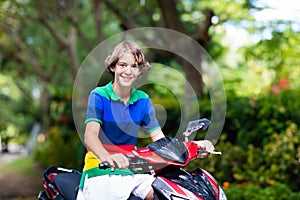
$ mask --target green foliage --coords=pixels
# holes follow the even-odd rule
[[[300,167],[299,163],[300,155],[300,133],[295,124],[287,129],[285,134],[281,134],[273,133],[271,136],[271,140],[261,148],[259,147],[254,147],[251,143],[246,147],[231,144],[227,139],[226,135],[222,135],[216,146],[217,150],[223,153],[220,157],[212,155],[207,159],[203,159],[192,162],[189,167],[192,169],[200,166],[209,171],[215,176],[217,180],[221,182],[240,183],[250,183],[260,185],[261,187],[265,187],[271,184],[280,183],[285,185],[290,188],[291,191],[297,191],[300,181]]]
[[[290,188],[287,185],[279,183],[275,183],[273,184],[262,188],[257,185],[251,184],[236,185],[232,185],[225,189],[225,193],[226,193],[228,199],[233,200],[266,200],[264,199],[271,200],[296,200],[300,198],[300,193],[298,192],[292,192]]]
[[[212,9],[216,14],[219,18],[220,21],[225,21],[229,19],[233,22],[239,22],[241,19],[246,20],[253,21],[253,16],[252,16],[247,12],[250,8],[254,8],[254,5],[251,5],[251,1],[234,1],[230,0],[216,1],[205,0],[198,3],[198,9],[201,8],[206,7]],[[241,11],[238,13],[235,11],[237,10]],[[226,7],[226,9],[223,8]]]
[[[38,117],[39,109],[34,103],[34,99],[32,95],[26,92],[28,87],[33,87],[30,84],[29,78],[22,81],[13,79],[9,74],[4,73],[0,75],[0,131],[0,141],[4,142],[5,141],[10,142],[12,139],[20,144],[25,144],[28,138],[28,134],[31,130],[32,126]]]
[[[228,47],[223,47],[222,40],[226,36],[222,26],[224,22],[253,29],[253,33],[263,32],[267,27],[257,28],[256,24],[248,23],[254,20],[250,11],[252,1],[221,0],[216,1],[206,0],[204,1],[176,1],[177,14],[173,16],[183,23],[184,30],[178,30],[191,36],[204,43],[208,42],[206,49],[214,59],[218,58],[221,67],[226,69],[225,85],[227,89],[227,114],[222,136],[215,148],[223,152],[222,157],[212,156],[208,159],[193,162],[190,167],[202,166],[216,176],[221,182],[250,183],[247,187],[231,187],[226,190],[230,199],[258,199],[259,194],[267,199],[299,199],[299,194],[291,193],[300,185],[299,168],[299,140],[300,115],[298,111],[300,106],[299,74],[299,33],[290,28],[280,31],[277,21],[267,28],[273,30],[271,39],[262,40],[249,47],[243,48],[243,60],[236,65],[237,54],[231,62],[235,66],[226,67],[227,60],[223,57]],[[84,148],[72,123],[72,111],[69,91],[72,85],[80,63],[96,44],[117,32],[135,27],[152,26],[168,26],[176,23],[167,20],[165,16],[171,9],[161,10],[158,1],[146,1],[144,6],[132,0],[120,5],[118,1],[101,1],[98,14],[94,3],[81,1],[77,5],[73,4],[78,1],[60,1],[56,3],[28,0],[30,1],[4,1],[0,4],[1,14],[0,22],[2,27],[0,35],[1,51],[1,71],[14,78],[4,79],[1,73],[0,86],[0,131],[2,135],[13,122],[16,132],[29,132],[31,124],[40,120],[47,136],[45,141],[40,143],[35,151],[35,159],[39,161],[46,167],[50,165],[61,165],[81,169],[83,160]],[[164,121],[164,112],[168,114],[163,130],[167,136],[174,136],[180,123],[181,110],[178,101],[170,91],[163,86],[148,86],[147,91],[153,98],[153,103],[163,107],[158,114],[159,120]],[[154,78],[165,79],[167,83],[177,81],[173,86],[178,88],[180,95],[184,94],[182,82],[171,73],[159,73]],[[214,26],[209,26],[209,35],[201,35],[204,27],[205,11],[208,7],[214,14]],[[201,117],[210,118],[210,98],[199,99]],[[149,55],[175,69],[181,69],[177,62],[163,56]],[[34,90],[40,91],[40,97],[35,99],[32,94]],[[289,81],[288,86],[279,85],[284,78]],[[7,86],[11,87],[10,95],[19,98],[13,98],[6,94]],[[199,135],[198,139],[203,139],[203,134]],[[269,93],[268,87],[273,83]],[[285,191],[290,196],[284,196]],[[285,28],[290,25],[285,23]],[[145,146],[144,142],[139,146]]]
[[[32,156],[25,156],[27,157],[22,157],[15,160],[7,164],[1,165],[0,168],[2,174],[10,174],[16,175],[16,173],[21,173],[25,175],[27,177],[36,176],[40,177],[41,174],[40,174],[38,170],[35,170],[37,166],[36,165]]]
[[[69,130],[62,130],[59,126],[55,126],[50,129],[44,142],[40,143],[35,150],[34,155],[35,160],[38,160],[44,167],[48,167],[52,165],[56,165],[61,166],[73,168],[80,170],[82,169],[85,149],[76,132]]]
[[[265,176],[260,177],[261,182],[265,183],[269,180],[275,180],[290,185],[293,190],[297,190],[300,183],[300,167],[299,163],[300,157],[300,132],[295,124],[291,124],[291,126],[286,130],[286,134],[281,135],[274,133],[271,138],[270,142],[264,146],[263,150],[262,155],[264,159],[264,165],[260,168],[260,172]]]
[[[37,145],[34,151],[34,159],[39,162],[42,166],[46,168],[52,165],[55,165],[67,167],[74,168],[78,170],[82,170],[85,150],[85,148],[75,128],[72,116],[72,98],[71,91],[66,91],[62,88],[53,86],[51,87],[52,99],[49,110],[50,128],[46,133],[39,136],[37,141]]]
[[[241,48],[245,59],[241,64],[245,67],[245,60],[247,64],[249,69],[254,72],[258,70],[265,79],[269,79],[271,77],[271,81],[276,83],[278,80],[289,77],[291,88],[299,88],[299,83],[298,78],[300,74],[299,67],[299,57],[300,49],[295,39],[299,37],[299,31],[294,31],[291,24],[287,23],[284,24],[284,30],[277,30],[278,24],[273,23],[274,28],[271,39],[263,39],[257,43],[247,46]]]
[[[247,183],[257,185],[257,189],[267,187],[271,184],[281,184],[293,191],[297,191],[300,183],[300,166],[299,162],[300,158],[300,133],[299,128],[300,116],[296,109],[299,107],[300,90],[281,88],[279,92],[275,94],[271,92],[255,97],[239,97],[232,93],[227,93],[227,99],[228,105],[226,121],[222,134],[218,142],[215,146],[217,151],[223,152],[222,156],[216,156],[212,155],[207,159],[196,160],[190,164],[189,168],[203,167],[212,173],[219,182],[240,183]],[[242,199],[245,192],[243,188],[241,189],[236,189],[236,199]],[[264,192],[273,191],[272,187],[270,190],[265,189]],[[246,190],[254,189],[256,188],[252,187]],[[205,111],[207,117],[209,112]],[[239,198],[239,192],[242,197]]]
[[[298,100],[300,97],[300,90],[280,89],[279,93],[277,94],[267,92],[266,94],[255,97],[239,97],[234,94],[236,93],[228,93],[227,98],[228,106],[226,121],[223,132],[228,135],[228,140],[235,144],[245,147],[249,144],[252,144],[257,147],[261,147],[270,141],[270,137],[272,133],[284,134],[289,127],[293,124],[300,126],[300,113],[296,111],[300,104]]]

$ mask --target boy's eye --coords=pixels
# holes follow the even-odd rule
[[[129,65],[126,63],[119,63],[118,66],[120,66],[122,69],[127,67],[130,66],[132,68],[138,68],[138,65],[137,64]]]
[[[121,66],[123,68],[127,67],[127,64],[123,63],[120,63],[119,66]]]

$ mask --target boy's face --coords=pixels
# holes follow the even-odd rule
[[[122,55],[119,59],[114,68],[111,68],[111,72],[112,70],[115,74],[115,78],[114,82],[123,87],[130,87],[132,86],[134,82],[141,73],[141,71],[139,67],[138,67],[135,59],[133,55],[129,53]]]

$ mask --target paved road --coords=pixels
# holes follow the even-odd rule
[[[17,159],[22,157],[24,156],[19,153],[0,153],[0,167],[11,162],[12,162]]]
[[[10,143],[8,146],[8,153],[2,153],[1,148],[0,149],[0,167],[5,164],[9,163],[15,160],[16,159],[20,158],[25,155],[22,154],[23,150],[24,150],[23,146],[14,143]]]
[[[27,200],[36,199],[37,193],[42,188],[41,176],[36,177],[34,176],[25,175],[19,171],[13,171],[15,172],[4,170],[6,171],[0,171],[0,200]],[[9,153],[0,153],[0,168],[9,163],[26,155],[21,153],[20,149],[11,148]],[[38,168],[32,170],[39,170]]]

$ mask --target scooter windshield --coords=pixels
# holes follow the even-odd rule
[[[182,163],[186,163],[188,156],[188,151],[184,143],[175,138],[169,137],[165,137],[167,138],[162,138],[148,145],[147,147],[157,154],[166,159],[170,160],[174,162]]]

